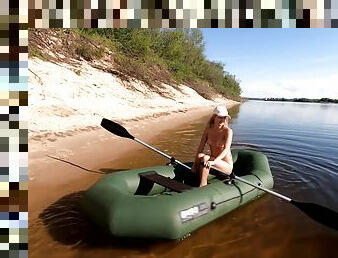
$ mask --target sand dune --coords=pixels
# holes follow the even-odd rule
[[[138,80],[122,81],[116,76],[93,67],[84,61],[77,67],[64,63],[57,64],[33,58],[29,60],[29,108],[30,112],[29,137],[31,141],[55,141],[59,137],[67,137],[83,131],[88,131],[97,129],[103,116],[118,121],[136,121],[146,118],[167,115],[173,112],[183,112],[193,108],[212,106],[222,103],[230,106],[236,102],[218,96],[213,101],[205,99],[194,90],[185,85],[173,86],[162,84],[160,93]]]

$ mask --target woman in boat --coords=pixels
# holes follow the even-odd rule
[[[233,163],[232,158],[230,147],[232,142],[233,133],[231,128],[229,127],[229,123],[231,118],[228,113],[227,108],[223,106],[217,106],[214,110],[206,128],[202,136],[197,152],[194,164],[193,163],[192,172],[199,173],[200,179],[200,187],[207,186],[207,180],[211,166],[213,166],[223,171],[225,174],[230,175],[232,171],[233,167]],[[210,155],[203,153],[204,148],[206,143],[208,143],[210,150]]]

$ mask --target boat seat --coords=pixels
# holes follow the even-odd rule
[[[150,191],[155,183],[156,183],[169,189],[176,192],[181,193],[188,190],[192,189],[192,187],[175,180],[166,177],[159,174],[154,171],[147,171],[149,172],[145,172],[139,173],[140,181],[139,185],[135,193],[135,195],[147,195]]]

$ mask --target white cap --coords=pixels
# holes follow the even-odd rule
[[[221,117],[230,117],[228,113],[228,111],[226,107],[224,106],[218,106],[214,109],[213,114],[214,114]]]

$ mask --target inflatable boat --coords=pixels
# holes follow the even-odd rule
[[[261,196],[264,192],[254,187],[232,178],[225,177],[212,171],[209,176],[207,186],[200,188],[196,182],[196,174],[177,164],[143,168],[111,173],[101,179],[86,191],[80,205],[95,224],[116,237],[158,238],[165,239],[179,239],[185,237],[195,230],[230,212],[235,209]],[[273,188],[273,179],[266,156],[262,153],[248,150],[233,150],[234,174],[256,185],[269,189]]]

